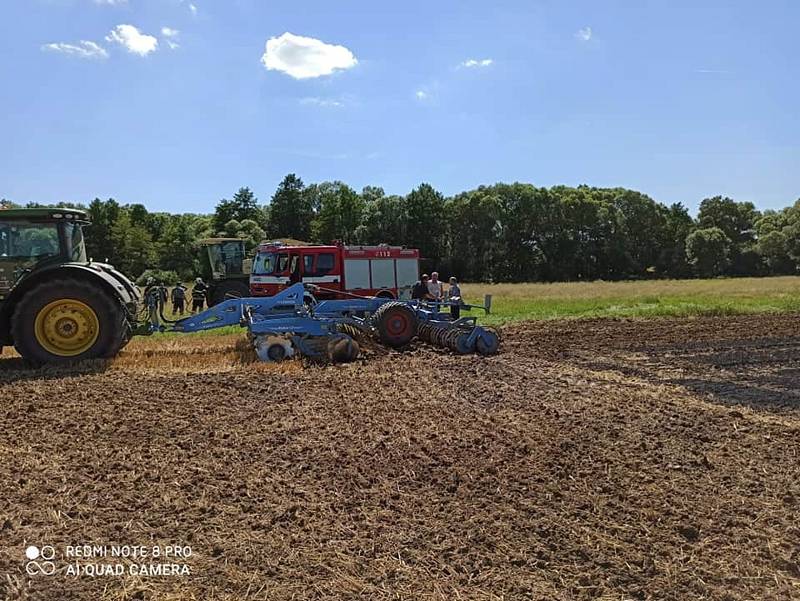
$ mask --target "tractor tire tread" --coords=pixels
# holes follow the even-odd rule
[[[390,301],[380,306],[372,316],[371,321],[372,325],[376,328],[380,341],[384,344],[393,348],[400,348],[407,345],[417,335],[418,323],[418,319],[415,311],[404,302],[400,301]],[[391,334],[388,329],[388,323],[390,315],[398,310],[405,313],[410,325],[407,331],[401,336]]]
[[[70,361],[98,358],[110,358],[116,356],[129,337],[130,327],[126,315],[126,311],[119,299],[114,298],[99,286],[86,281],[69,278],[57,278],[36,285],[23,296],[17,304],[13,313],[11,331],[15,347],[22,357],[34,364]],[[60,298],[70,298],[71,295],[90,305],[97,315],[101,327],[97,339],[91,348],[76,356],[64,357],[52,354],[38,344],[34,331],[34,323],[39,310],[51,302]]]

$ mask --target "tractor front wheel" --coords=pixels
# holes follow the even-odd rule
[[[12,334],[17,351],[26,359],[38,364],[115,356],[126,340],[127,328],[125,313],[119,301],[99,286],[87,282],[68,279],[56,279],[39,284],[22,297],[16,307],[12,320]]]

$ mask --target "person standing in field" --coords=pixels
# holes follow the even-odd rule
[[[431,275],[430,279],[427,284],[428,292],[430,300],[439,301],[442,299],[442,284],[438,278],[438,272],[433,271]]]
[[[171,293],[171,298],[173,309],[173,313],[183,316],[184,312],[186,295],[186,288],[179,282],[173,289]]]
[[[449,287],[447,293],[447,300],[450,304],[450,308],[451,316],[453,320],[459,319],[460,315],[460,307],[463,302],[461,291],[456,278],[451,276],[449,279]]]
[[[198,311],[202,311],[205,303],[208,287],[200,276],[195,281],[192,291],[192,312],[193,314]]]
[[[421,278],[416,282],[412,288],[411,297],[414,300],[423,300],[427,298],[428,294],[428,288],[427,286],[429,278],[427,274],[422,274]]]
[[[163,305],[162,298],[162,286],[151,278],[148,280],[144,295],[145,301],[148,311],[149,320],[150,324],[149,328],[151,332],[158,331],[160,323],[159,318],[160,309]]]

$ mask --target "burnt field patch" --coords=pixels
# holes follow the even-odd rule
[[[800,597],[800,406],[800,317],[755,316],[647,321],[602,320],[514,324],[505,329],[502,353],[493,357],[455,356],[422,345],[407,353],[383,353],[346,366],[311,367],[250,365],[237,353],[236,340],[223,338],[163,349],[133,342],[117,362],[35,376],[9,359],[0,360],[0,598],[9,599],[688,599],[792,599]],[[61,548],[78,544],[191,546],[190,575],[71,577],[63,574],[29,576],[24,570],[26,545],[45,543]]]

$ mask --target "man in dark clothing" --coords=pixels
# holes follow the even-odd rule
[[[420,300],[424,300],[429,296],[428,287],[428,283],[429,277],[427,274],[423,274],[420,280],[416,282],[412,288],[411,297],[413,299]]]
[[[186,288],[179,282],[172,291],[171,294],[171,299],[173,307],[173,313],[176,313],[182,316],[184,312],[186,293]]]
[[[203,310],[204,305],[208,288],[202,278],[198,277],[192,290],[192,313]]]

